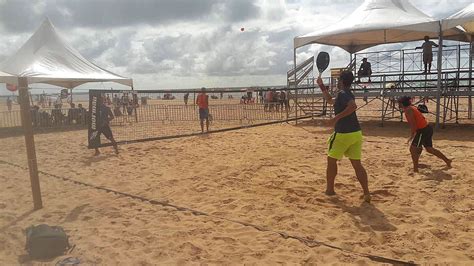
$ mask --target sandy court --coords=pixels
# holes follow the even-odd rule
[[[147,203],[40,174],[44,205],[42,210],[31,212],[32,206],[28,171],[0,162],[0,220],[0,264],[16,264],[26,261],[23,229],[32,224],[45,223],[64,226],[76,247],[71,254],[90,264],[184,264],[195,263],[240,264],[310,263],[327,264],[372,264],[377,263],[351,252],[359,252],[419,263],[445,262],[470,264],[474,259],[474,204],[472,190],[474,183],[474,131],[472,126],[450,127],[435,133],[433,144],[454,159],[453,169],[446,169],[442,161],[424,153],[419,161],[424,166],[417,175],[410,172],[411,161],[406,143],[408,129],[406,124],[392,123],[382,128],[376,123],[365,122],[362,126],[365,134],[363,162],[369,174],[369,183],[373,196],[373,205],[363,204],[361,198],[362,193],[347,159],[340,162],[336,186],[337,197],[328,197],[323,194],[325,185],[326,141],[332,130],[307,123],[297,126],[283,124],[188,138],[125,145],[120,147],[122,153],[116,156],[111,148],[103,148],[101,157],[92,157],[93,151],[86,149],[86,130],[35,135],[40,171],[203,212],[206,216]],[[0,138],[0,160],[27,166],[23,137]],[[321,246],[310,247],[297,240],[284,238],[276,231],[320,241],[342,248],[348,252]],[[241,223],[250,223],[266,230],[261,231]]]

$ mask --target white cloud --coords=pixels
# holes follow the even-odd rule
[[[320,0],[159,0],[154,1],[142,0],[133,1],[89,0],[80,1],[50,0],[39,1],[32,4],[28,0],[0,1],[0,32],[2,39],[0,46],[0,61],[15,52],[27,39],[47,14],[62,35],[87,58],[99,65],[119,74],[133,77],[136,88],[170,88],[262,85],[269,84],[274,85],[286,83],[286,73],[293,63],[293,38],[338,21],[359,6],[364,1]],[[472,0],[445,1],[412,1],[417,7],[432,16],[441,16],[452,13],[469,4]],[[349,60],[349,54],[338,48],[312,44],[297,50],[299,62],[323,50],[331,53],[331,67],[345,67]],[[30,15],[23,17],[16,15],[20,11]],[[386,49],[393,46],[383,46],[376,49]]]

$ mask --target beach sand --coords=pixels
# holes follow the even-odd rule
[[[70,254],[46,261],[52,264],[67,256],[78,257],[83,264],[127,265],[150,264],[349,264],[378,264],[361,253],[418,263],[442,263],[471,264],[474,260],[474,195],[474,127],[470,126],[454,126],[435,132],[434,145],[454,160],[452,169],[447,169],[442,161],[423,152],[420,162],[423,166],[417,174],[411,172],[411,161],[406,140],[409,131],[407,125],[395,122],[379,128],[379,123],[367,122],[362,124],[365,137],[362,160],[367,169],[373,204],[362,203],[362,192],[347,158],[340,162],[336,185],[337,197],[325,196],[326,141],[331,133],[330,129],[305,122],[298,125],[282,124],[188,138],[123,145],[116,156],[111,148],[103,148],[101,156],[95,157],[87,147],[87,130],[39,134],[35,136],[39,170],[49,174],[40,174],[44,208],[34,212],[28,170],[4,163],[9,162],[23,167],[27,166],[24,137],[0,138],[0,265],[30,263],[26,254],[24,229],[30,225],[44,223],[63,226],[75,247]],[[149,203],[56,178],[63,177],[173,205],[181,208]],[[312,240],[305,243],[286,235]],[[339,248],[327,247],[321,242]]]

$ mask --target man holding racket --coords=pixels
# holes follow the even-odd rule
[[[348,157],[355,171],[358,180],[362,187],[364,194],[364,201],[370,203],[371,198],[368,186],[368,180],[367,173],[361,162],[362,140],[362,133],[356,113],[357,106],[355,102],[355,98],[350,90],[354,77],[352,72],[346,70],[341,72],[338,84],[338,91],[335,99],[330,95],[327,88],[320,77],[317,79],[317,83],[321,89],[327,102],[334,105],[335,117],[329,120],[329,124],[335,128],[334,132],[331,136],[328,142],[327,173],[327,182],[326,195],[335,195],[334,187],[335,179],[337,172],[337,161],[342,159],[344,156]]]

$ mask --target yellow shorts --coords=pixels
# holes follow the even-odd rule
[[[362,144],[362,131],[355,131],[357,132],[345,133],[333,133],[328,140],[328,156],[335,159],[340,160],[342,159],[344,155],[350,159],[355,160],[361,160]]]

